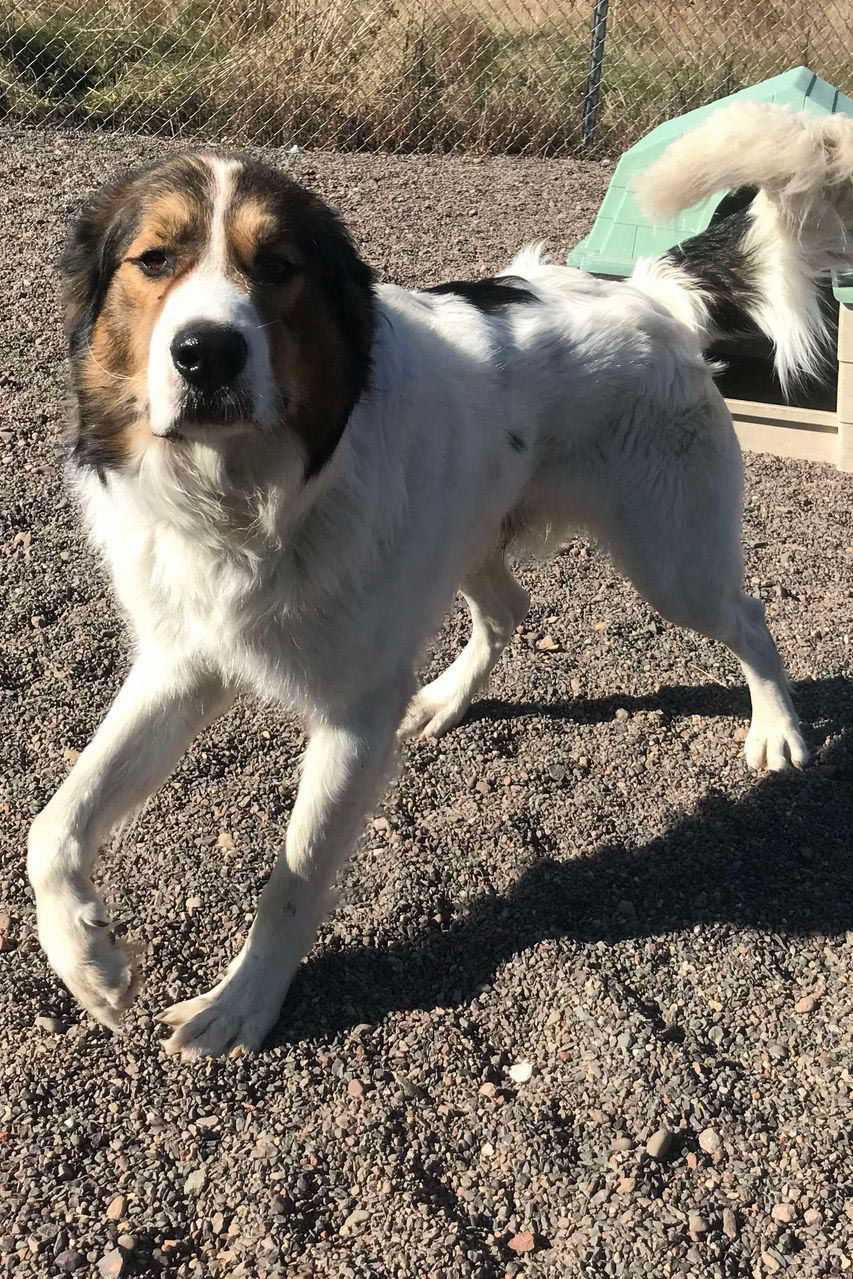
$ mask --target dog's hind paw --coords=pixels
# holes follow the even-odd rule
[[[745,742],[745,755],[749,767],[756,771],[781,772],[791,767],[802,768],[809,762],[809,752],[795,719],[780,718],[772,720],[754,719]]]

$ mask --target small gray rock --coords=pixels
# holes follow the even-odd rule
[[[688,1217],[688,1230],[692,1238],[700,1238],[708,1232],[708,1221],[698,1213],[694,1212],[689,1212]]]
[[[658,1160],[664,1160],[669,1153],[673,1143],[673,1133],[665,1127],[661,1127],[650,1137],[646,1144],[646,1153],[651,1157]]]
[[[707,1128],[699,1133],[698,1142],[701,1149],[707,1154],[713,1155],[719,1152],[722,1146],[722,1142],[718,1133],[713,1128]]]
[[[68,1023],[62,1019],[39,1014],[35,1019],[34,1023],[36,1027],[50,1034],[64,1034],[68,1029]]]
[[[56,1256],[54,1263],[58,1269],[64,1273],[72,1273],[77,1271],[87,1264],[86,1257],[82,1254],[74,1250],[67,1250]]]
[[[370,1215],[368,1211],[361,1209],[354,1209],[347,1217],[343,1223],[341,1229],[341,1233],[349,1233],[357,1229],[369,1219]]]

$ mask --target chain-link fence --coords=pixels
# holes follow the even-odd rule
[[[659,121],[797,65],[807,65],[843,90],[853,88],[850,0],[466,0],[0,0],[0,114],[13,124],[131,130],[175,136],[205,136],[235,142],[324,148],[502,152],[548,155],[622,149]]]

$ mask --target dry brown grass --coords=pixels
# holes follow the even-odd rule
[[[592,0],[259,0],[144,0],[129,7],[124,0],[0,0],[0,105],[13,120],[109,126],[174,133],[209,132],[241,141],[332,147],[568,153],[578,148],[586,80]],[[801,0],[620,0],[611,0],[598,145],[620,149],[658,121],[805,61],[837,84],[847,73],[847,22],[836,0],[826,0],[822,12]]]

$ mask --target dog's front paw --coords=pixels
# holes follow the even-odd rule
[[[113,1031],[117,1030],[122,1016],[132,1002],[140,983],[132,952],[116,936],[105,907],[93,892],[82,895],[69,889],[41,896],[37,903],[39,937],[51,966],[78,1002],[99,1022]]]
[[[244,1051],[257,1052],[278,1018],[286,990],[280,990],[277,985],[266,988],[250,981],[238,970],[231,976],[227,976],[210,991],[195,998],[175,1004],[159,1015],[158,1020],[172,1027],[174,1033],[163,1043],[167,1055],[179,1055],[185,1060]]]
[[[754,719],[746,738],[745,753],[748,765],[755,771],[783,771],[791,767],[802,768],[808,763],[809,753],[795,718],[780,716],[773,718],[767,717]]]

